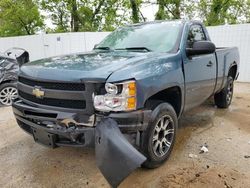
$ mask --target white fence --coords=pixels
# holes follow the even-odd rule
[[[94,45],[100,42],[103,38],[109,34],[109,32],[80,32],[78,33],[69,33],[49,34],[45,34],[29,36],[13,37],[4,38],[0,38],[0,52],[3,52],[8,49],[12,47],[18,47],[26,49],[30,54],[30,59],[35,60],[43,58],[71,53],[75,53],[89,51],[93,49]]]
[[[29,51],[31,60],[41,59],[42,58],[59,55],[80,52],[89,51],[106,36],[110,33],[108,32],[80,32],[78,33],[67,33],[51,34],[45,35],[45,34],[29,36],[15,37],[4,38],[0,38],[0,52],[3,52],[9,48],[14,47],[20,47],[25,49]],[[250,82],[250,24],[242,24],[238,25],[227,25],[223,26],[207,27],[212,40],[218,47],[236,46],[239,48],[241,61],[239,81]]]
[[[250,82],[250,24],[241,24],[237,25],[230,25],[220,26],[208,27],[208,31],[210,35],[212,41],[219,47],[226,47],[235,46],[239,48],[240,56],[240,74],[238,80],[241,81],[246,82]]]

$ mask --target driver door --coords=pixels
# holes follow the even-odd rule
[[[185,106],[185,110],[192,108],[201,104],[212,95],[214,90],[216,79],[216,60],[215,53],[212,54],[196,55],[190,57],[186,57],[184,60],[185,84],[186,82],[186,96],[185,100],[186,102]],[[206,36],[202,26],[199,24],[194,24],[190,26],[190,27],[186,43],[186,48],[192,48],[194,42],[208,40]]]

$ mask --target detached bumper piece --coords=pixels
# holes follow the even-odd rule
[[[146,159],[146,157],[136,150],[126,139],[122,134],[119,129],[117,124],[113,119],[108,118],[103,120],[97,124],[95,134],[95,152],[97,165],[104,176],[109,183],[112,187],[116,187],[132,172],[137,168],[141,166],[141,165]]]

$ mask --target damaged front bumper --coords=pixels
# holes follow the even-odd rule
[[[120,130],[133,145],[138,145],[138,133],[146,129],[149,119],[151,111],[147,110],[142,110],[133,112],[125,113],[112,113],[104,115],[94,114],[96,115],[90,115],[84,118],[83,117],[84,115],[78,112],[67,112],[62,109],[58,110],[52,109],[46,109],[42,107],[37,106],[33,106],[25,103],[21,100],[18,100],[13,103],[13,111],[16,118],[19,126],[25,131],[33,136],[36,142],[52,147],[61,146],[90,147],[94,147],[94,138],[96,125],[104,118],[110,118],[116,121],[117,125]],[[45,133],[52,134],[47,137],[53,136],[53,142],[49,145],[44,141],[43,136],[47,134]],[[39,141],[39,133],[40,133],[42,138]]]
[[[98,115],[90,116],[87,122],[83,123],[77,122],[79,114],[45,109],[25,104],[23,101],[19,100],[13,103],[13,111],[19,126],[25,131],[32,135],[35,141],[44,145],[54,148],[58,146],[92,147],[95,147],[97,165],[105,177],[112,187],[116,187],[135,169],[139,167],[147,159],[134,148],[140,145],[140,134],[147,126],[151,112],[147,110],[127,113],[119,113],[104,115]]]
[[[13,112],[17,121],[18,125],[26,132],[33,135],[35,141],[41,144],[54,148],[58,146],[72,146],[77,147],[94,146],[94,131],[93,127],[94,117],[90,118],[92,122],[85,123],[86,127],[81,126],[83,125],[76,126],[74,125],[75,121],[76,115],[75,113],[57,111],[55,110],[51,110],[40,108],[23,103],[21,100],[19,100],[14,102],[12,106],[13,108]]]

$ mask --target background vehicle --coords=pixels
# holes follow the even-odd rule
[[[16,88],[17,74],[20,66],[25,63],[29,61],[29,54],[24,49],[16,48],[12,48],[8,50],[3,54],[0,53],[0,104],[5,105],[11,105],[13,99],[17,98],[17,90]]]
[[[92,52],[81,54],[74,54],[40,60],[22,66],[18,80],[19,99],[13,104],[13,110],[19,126],[34,137],[35,141],[51,147],[64,146],[73,146],[82,147],[95,145],[97,165],[111,185],[116,186],[134,169],[142,164],[148,168],[154,168],[159,166],[169,157],[175,140],[179,117],[186,111],[202,103],[210,97],[214,95],[216,105],[221,108],[227,108],[231,103],[233,92],[233,82],[238,77],[239,63],[239,54],[237,48],[218,48],[211,42],[205,27],[200,22],[192,21],[175,21],[171,22],[159,21],[139,24],[117,29],[99,44]]]

